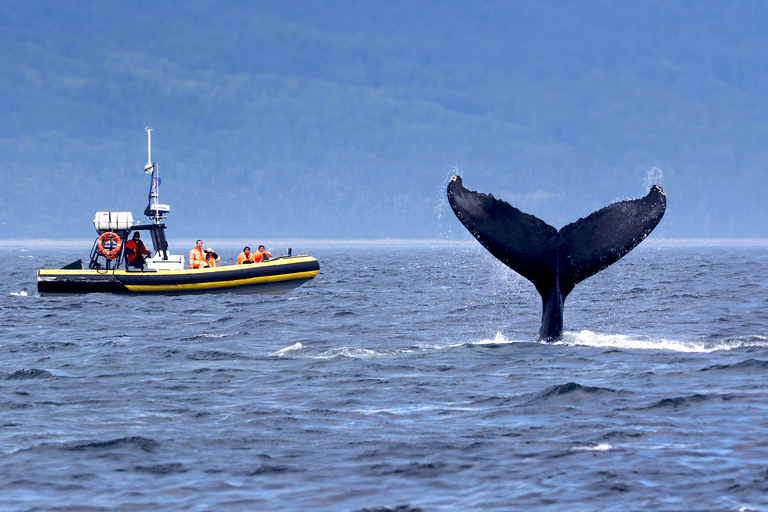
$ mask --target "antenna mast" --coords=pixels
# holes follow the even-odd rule
[[[159,224],[161,219],[164,219],[166,214],[170,211],[170,206],[159,204],[159,186],[161,182],[159,176],[159,167],[157,163],[153,163],[151,157],[151,128],[145,128],[148,135],[148,161],[144,168],[145,173],[151,175],[151,183],[149,195],[149,203],[144,213],[156,224]]]
[[[151,156],[151,133],[152,129],[148,127],[144,128],[146,129],[148,136],[148,161],[144,168],[145,173],[149,174],[153,171],[153,166]]]

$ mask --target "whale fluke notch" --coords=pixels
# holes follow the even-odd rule
[[[525,213],[492,195],[465,189],[460,176],[453,176],[448,185],[447,192],[449,202],[456,216],[474,237],[495,257],[533,283],[542,298],[542,322],[538,338],[543,341],[553,341],[562,337],[564,300],[578,283],[613,264],[644,240],[661,220],[666,208],[666,196],[661,187],[655,184],[646,196],[639,199],[617,202],[603,208],[558,230],[535,217]]]

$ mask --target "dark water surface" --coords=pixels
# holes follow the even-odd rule
[[[46,298],[35,296],[35,269],[59,267],[86,254],[89,248],[55,250],[0,247],[0,312],[0,511],[56,510],[188,511],[290,510],[345,511],[670,510],[768,510],[768,246],[685,246],[644,244],[617,264],[579,285],[566,302],[566,340],[553,345],[535,343],[541,306],[533,286],[489,257],[480,246],[302,247],[321,261],[321,274],[312,282],[283,296],[229,294],[161,297],[101,295]],[[237,247],[219,251],[232,262]]]

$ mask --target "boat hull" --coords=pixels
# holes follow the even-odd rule
[[[283,293],[295,288],[314,278],[319,273],[319,263],[315,258],[308,256],[281,257],[265,262],[248,265],[234,265],[217,267],[212,269],[140,271],[112,270],[75,270],[67,269],[51,270],[37,270],[38,293],[44,296],[86,293],[171,294],[217,292],[258,293]]]

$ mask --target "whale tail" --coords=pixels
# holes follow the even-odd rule
[[[491,195],[464,189],[460,176],[454,176],[448,184],[447,193],[449,202],[456,216],[469,231],[491,254],[534,284],[542,299],[542,322],[539,334],[539,340],[550,341],[562,338],[564,301],[578,283],[613,264],[639,244],[660,222],[666,207],[666,197],[661,187],[654,185],[646,196],[639,199],[614,203],[568,225],[559,230]]]

